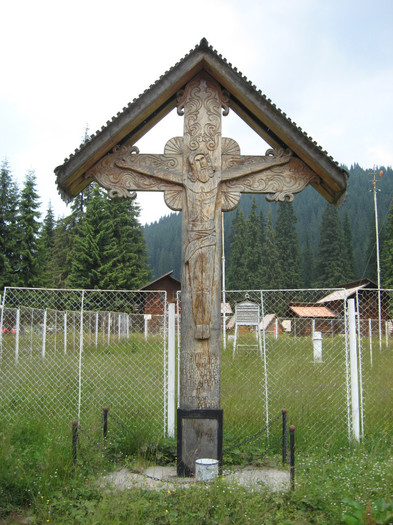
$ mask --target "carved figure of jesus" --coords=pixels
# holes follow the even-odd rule
[[[187,190],[186,195],[187,202],[188,224],[186,233],[188,237],[184,252],[185,276],[193,296],[192,305],[195,324],[195,339],[208,339],[210,335],[211,307],[209,299],[211,295],[213,274],[211,270],[212,262],[214,261],[217,242],[217,238],[215,222],[215,212],[217,205],[218,184],[214,176],[214,171],[208,153],[199,152],[189,158],[191,168],[186,185]]]

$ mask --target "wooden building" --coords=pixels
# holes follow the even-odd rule
[[[148,283],[139,290],[144,291],[158,291],[156,292],[165,291],[167,294],[167,303],[176,303],[176,293],[181,290],[181,284],[179,280],[172,276],[173,270]],[[144,314],[161,315],[164,313],[164,302],[160,293],[152,294],[147,295],[144,304]]]
[[[382,327],[384,327],[388,318],[388,305],[389,297],[386,291],[382,290],[379,291],[377,284],[368,279],[364,279],[341,285],[339,290],[334,291],[318,301],[317,304],[325,306],[335,313],[339,317],[344,317],[345,305],[348,299],[354,299],[356,311],[359,311],[361,332],[365,333],[369,331],[369,321],[371,324],[373,333],[377,333],[379,325],[379,310],[382,323]]]
[[[334,312],[325,306],[318,305],[314,303],[293,303],[289,305],[289,317],[291,317],[292,336],[308,336],[312,335],[314,331],[333,334],[339,332],[342,327],[341,321]]]

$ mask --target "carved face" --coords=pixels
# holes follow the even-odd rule
[[[203,153],[198,153],[189,157],[190,162],[192,170],[192,174],[194,179],[204,183],[208,182],[211,177],[213,177],[214,173],[210,157]]]

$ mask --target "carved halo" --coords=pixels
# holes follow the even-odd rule
[[[240,156],[240,147],[238,143],[233,139],[232,138],[222,137],[221,150],[221,152],[223,156],[227,155]]]

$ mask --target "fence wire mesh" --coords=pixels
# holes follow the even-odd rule
[[[221,405],[224,411],[224,449],[232,449],[254,435],[257,447],[273,444],[280,429],[270,425],[285,407],[288,412],[288,421],[296,426],[296,440],[300,447],[326,447],[344,444],[353,439],[355,422],[359,419],[360,437],[379,437],[385,439],[392,435],[393,407],[393,321],[393,290],[362,289],[243,291],[227,291],[223,299],[222,316],[223,331],[221,373]],[[2,416],[14,421],[25,414],[53,421],[79,419],[85,428],[100,425],[103,406],[108,406],[126,426],[150,441],[168,432],[174,437],[174,403],[169,376],[178,384],[178,373],[168,374],[168,306],[165,292],[57,290],[6,288],[3,297],[0,322],[0,397]],[[354,372],[348,325],[348,302],[354,299],[356,316],[356,372]],[[175,339],[180,347],[181,296],[177,300]],[[357,378],[357,395],[353,386],[355,373]],[[359,408],[356,414],[356,394]]]
[[[224,426],[225,438],[229,441],[238,441],[246,434],[251,435],[264,425],[269,423],[283,408],[287,409],[290,422],[296,425],[297,442],[303,447],[315,446],[322,447],[345,444],[354,437],[354,411],[355,396],[352,384],[356,380],[358,384],[360,432],[361,437],[378,434],[386,436],[391,424],[393,394],[391,387],[393,376],[392,330],[393,296],[391,291],[368,290],[360,288],[333,290],[227,291],[222,309],[224,330],[221,374],[222,400],[225,422]],[[357,340],[357,372],[352,371],[350,359],[350,344],[348,332],[347,304],[350,297],[355,299]],[[365,360],[365,346],[371,355]],[[272,438],[268,429],[264,439]]]
[[[385,440],[391,438],[393,427],[393,329],[393,290],[359,289],[354,297],[357,314],[357,333],[359,353],[360,381],[360,400],[362,413],[361,426],[361,435],[367,438],[380,439]]]
[[[0,397],[3,415],[13,419],[24,412],[53,420],[78,418],[85,426],[100,421],[103,406],[108,406],[132,424],[132,428],[147,435],[154,436],[163,435],[167,414],[167,349],[166,292],[149,292],[25,289],[5,288],[1,316],[0,377]]]

